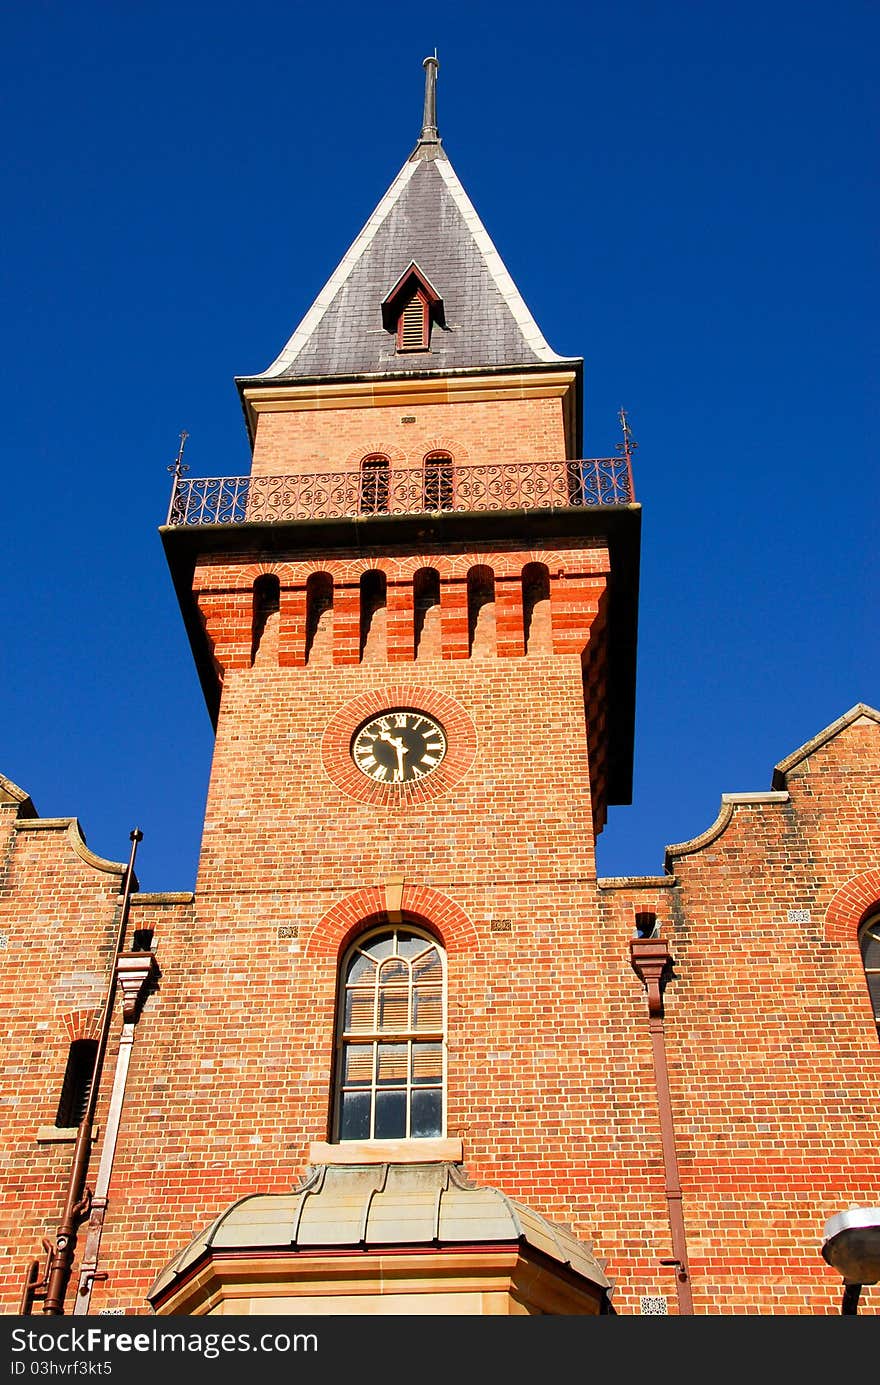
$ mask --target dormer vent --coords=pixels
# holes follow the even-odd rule
[[[381,304],[383,323],[387,331],[396,333],[397,352],[426,351],[430,349],[431,329],[434,322],[444,327],[443,300],[416,263],[412,261]]]
[[[430,322],[428,305],[422,293],[417,291],[403,309],[398,321],[397,338],[397,351],[428,350],[430,342]]]

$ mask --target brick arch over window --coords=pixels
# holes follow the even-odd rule
[[[72,1042],[85,1039],[93,1039],[98,1037],[100,1029],[101,1011],[94,1009],[80,1009],[59,1014],[58,1018],[68,1038]]]
[[[402,916],[436,935],[447,951],[463,952],[477,950],[478,936],[474,924],[456,902],[429,886],[404,882],[401,889],[400,885],[366,887],[352,893],[332,906],[317,923],[305,946],[307,954],[316,958],[332,958],[335,964],[357,934],[364,929]]]
[[[838,890],[828,907],[825,917],[825,938],[830,941],[856,941],[859,927],[871,907],[880,907],[880,866],[852,877]]]

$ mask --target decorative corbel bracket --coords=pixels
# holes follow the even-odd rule
[[[653,1017],[662,1016],[663,1010],[662,992],[665,980],[668,976],[672,960],[667,940],[661,937],[644,938],[636,937],[630,941],[631,965],[646,987],[649,1015]]]
[[[151,952],[140,951],[120,953],[117,964],[117,975],[123,998],[123,1017],[125,1023],[136,1023],[143,1004],[146,997],[154,987],[161,973],[155,957]]]

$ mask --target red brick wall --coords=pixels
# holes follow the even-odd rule
[[[252,467],[253,475],[294,474],[339,470],[356,470],[361,459],[372,452],[388,455],[394,468],[420,468],[428,452],[447,451],[459,465],[483,465],[489,462],[559,461],[567,456],[560,399],[526,399],[320,409],[260,413],[257,424]]]
[[[620,947],[637,908],[655,910],[674,957],[674,976],[665,991],[665,1024],[696,1312],[811,1314],[840,1312],[841,1280],[820,1258],[826,1218],[853,1205],[878,1206],[876,1153],[880,1124],[877,1100],[878,1042],[857,942],[858,912],[845,933],[831,929],[825,914],[844,882],[878,860],[878,760],[880,725],[868,719],[848,727],[788,775],[788,801],[729,802],[721,815],[722,831],[707,832],[701,848],[692,853],[673,848],[674,887],[610,886],[599,890],[603,926]],[[659,1132],[654,1116],[642,1124],[654,1081],[639,986],[628,993],[628,1070],[617,1093],[630,1156],[629,1174],[656,1192],[663,1182]],[[860,1312],[880,1312],[880,1293],[866,1289]],[[608,1273],[622,1276],[626,1256],[611,1255]],[[672,1296],[672,1272],[652,1270],[655,1285],[665,1275]],[[616,1211],[612,1196],[605,1212],[610,1225]],[[664,1238],[658,1204],[657,1235]]]
[[[60,1218],[72,1145],[36,1142],[39,1128],[54,1125],[70,1043],[75,1038],[92,1037],[104,1002],[109,957],[114,945],[120,884],[125,866],[106,862],[98,869],[73,819],[20,819],[16,805],[2,804],[0,808],[6,846],[0,866],[0,934],[6,942],[0,954],[0,1031],[3,1049],[3,1081],[0,1096],[3,1172],[0,1211],[0,1267],[5,1312],[17,1311],[26,1261],[41,1253],[41,1237],[53,1234]]]
[[[441,654],[443,659],[514,658],[574,654],[583,662],[584,698],[589,714],[594,831],[600,831],[605,819],[606,772],[605,723],[607,546],[603,540],[589,538],[564,549],[524,551],[503,545],[484,552],[392,552],[379,559],[340,553],[328,561],[319,557],[265,563],[246,556],[236,563],[206,561],[198,566],[193,583],[220,679],[231,669],[275,665],[288,668],[369,663],[420,664]],[[426,639],[420,639],[416,616],[417,574],[426,567],[438,573],[439,605]],[[255,648],[255,590],[269,573],[279,579],[279,614],[269,622]],[[536,564],[546,572],[550,603],[529,626],[524,613],[524,582]],[[374,614],[365,639],[362,599],[362,579],[378,572],[385,578],[385,605]],[[314,617],[309,614],[309,585],[317,573],[327,578],[333,601],[320,618],[321,639],[314,639]],[[492,598],[478,609],[473,595],[478,588]]]
[[[227,674],[195,902],[136,901],[131,926],[153,926],[162,978],[139,1023],[102,1251],[109,1280],[96,1286],[92,1306],[144,1311],[149,1282],[198,1229],[244,1193],[289,1189],[305,1169],[309,1141],[327,1137],[337,958],[359,923],[381,916],[387,883],[404,876],[403,907],[442,937],[449,961],[449,1134],[463,1138],[466,1171],[571,1226],[607,1260],[619,1313],[637,1313],[641,1294],[665,1294],[675,1312],[663,1170],[644,992],[628,961],[635,910],[656,911],[675,960],[665,995],[665,1027],[695,1307],[698,1314],[834,1314],[840,1310],[840,1277],[820,1259],[823,1222],[852,1202],[876,1205],[877,1041],[855,938],[825,920],[848,880],[876,869],[878,723],[855,723],[789,773],[789,798],[727,805],[717,830],[672,856],[674,878],[609,882],[594,881],[580,659],[573,654],[534,659],[433,660],[425,683],[456,704],[475,729],[473,760],[445,796],[403,809],[363,802],[340,791],[325,769],[324,728],[335,710],[371,691],[400,686],[401,667],[246,668]],[[2,1303],[14,1312],[25,1264],[59,1220],[71,1147],[36,1145],[36,1128],[52,1121],[69,1040],[69,1017],[99,1004],[121,878],[76,854],[66,829],[39,826],[14,830],[5,874],[3,1033],[11,1033],[15,1090],[5,1104]],[[102,1127],[120,1020],[117,1013],[99,1122]],[[877,1293],[868,1288],[860,1311],[877,1312]],[[788,909],[808,910],[808,921],[790,922]]]

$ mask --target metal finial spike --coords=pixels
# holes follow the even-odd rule
[[[423,121],[423,125],[420,137],[422,141],[437,141],[439,137],[437,125],[436,106],[436,78],[439,65],[435,49],[434,55],[426,57],[423,61],[423,66],[426,74],[425,81],[425,91]]]
[[[623,442],[617,445],[617,450],[627,456],[633,450],[638,447],[638,443],[634,441],[626,410],[622,407],[618,412],[618,418],[621,426],[623,437]]]
[[[186,442],[189,435],[186,430],[180,432],[180,443],[178,453],[174,463],[168,466],[167,470],[172,473],[177,479],[183,474],[189,471],[189,466],[183,463],[183,455]]]

